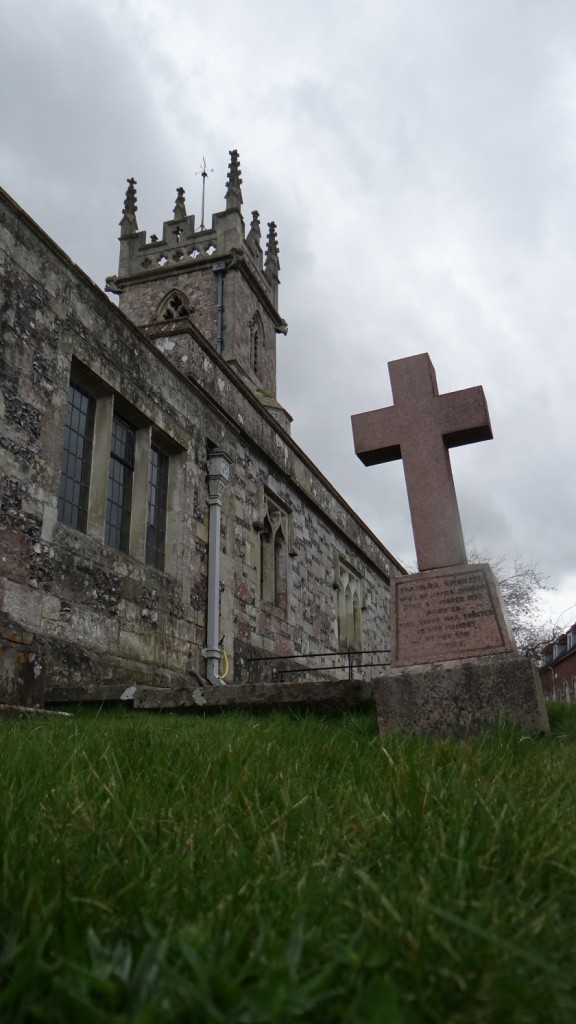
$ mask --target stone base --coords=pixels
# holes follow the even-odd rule
[[[439,664],[392,669],[373,684],[381,735],[394,732],[441,736],[462,736],[474,734],[495,726],[499,720],[517,724],[532,732],[549,732],[549,724],[538,672],[530,659],[512,655],[502,655],[443,662]]]
[[[4,613],[0,613],[0,702],[7,705],[32,706],[43,704],[44,698],[46,673],[40,645],[34,635],[14,622]]]

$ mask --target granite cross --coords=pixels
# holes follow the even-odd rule
[[[450,463],[448,448],[493,438],[483,389],[479,386],[439,396],[434,368],[428,353],[392,361],[388,364],[394,401],[394,406],[351,416],[356,455],[368,466],[400,459],[403,463],[419,571],[467,563],[466,554]]]

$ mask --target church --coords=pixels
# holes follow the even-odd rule
[[[336,686],[346,657],[365,678],[389,648],[389,583],[405,570],[290,437],[291,416],[277,398],[276,347],[289,328],[279,311],[279,247],[276,224],[270,221],[263,233],[258,211],[252,211],[246,232],[239,155],[230,152],[224,209],[212,216],[209,228],[187,213],[183,188],[177,188],[174,209],[160,236],[138,229],[136,180],[129,178],[121,220],[118,270],[100,290],[3,190],[0,197],[0,702],[27,703],[122,699],[144,686],[165,690],[260,683],[316,669]]]

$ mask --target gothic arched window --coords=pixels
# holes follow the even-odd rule
[[[362,579],[352,568],[342,561],[338,561],[336,581],[336,606],[339,644],[341,648],[359,650],[362,645]]]
[[[286,612],[288,596],[288,549],[289,513],[273,501],[270,497],[266,496],[266,513],[260,531],[260,594],[261,600],[272,603]]]
[[[280,606],[284,603],[287,589],[287,547],[282,526],[281,524],[275,533],[274,550],[274,579],[275,587],[274,602],[276,606]]]
[[[180,319],[189,316],[191,309],[188,299],[183,293],[173,289],[162,301],[159,306],[156,316],[156,320],[170,321]]]
[[[262,356],[263,352],[263,328],[261,319],[258,313],[255,313],[250,324],[250,342],[249,365],[251,372],[258,376],[261,369]]]

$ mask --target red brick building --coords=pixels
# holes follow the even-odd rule
[[[562,701],[569,703],[576,702],[576,622],[567,630],[546,646],[543,651],[542,662],[539,671],[545,698],[549,700]]]

